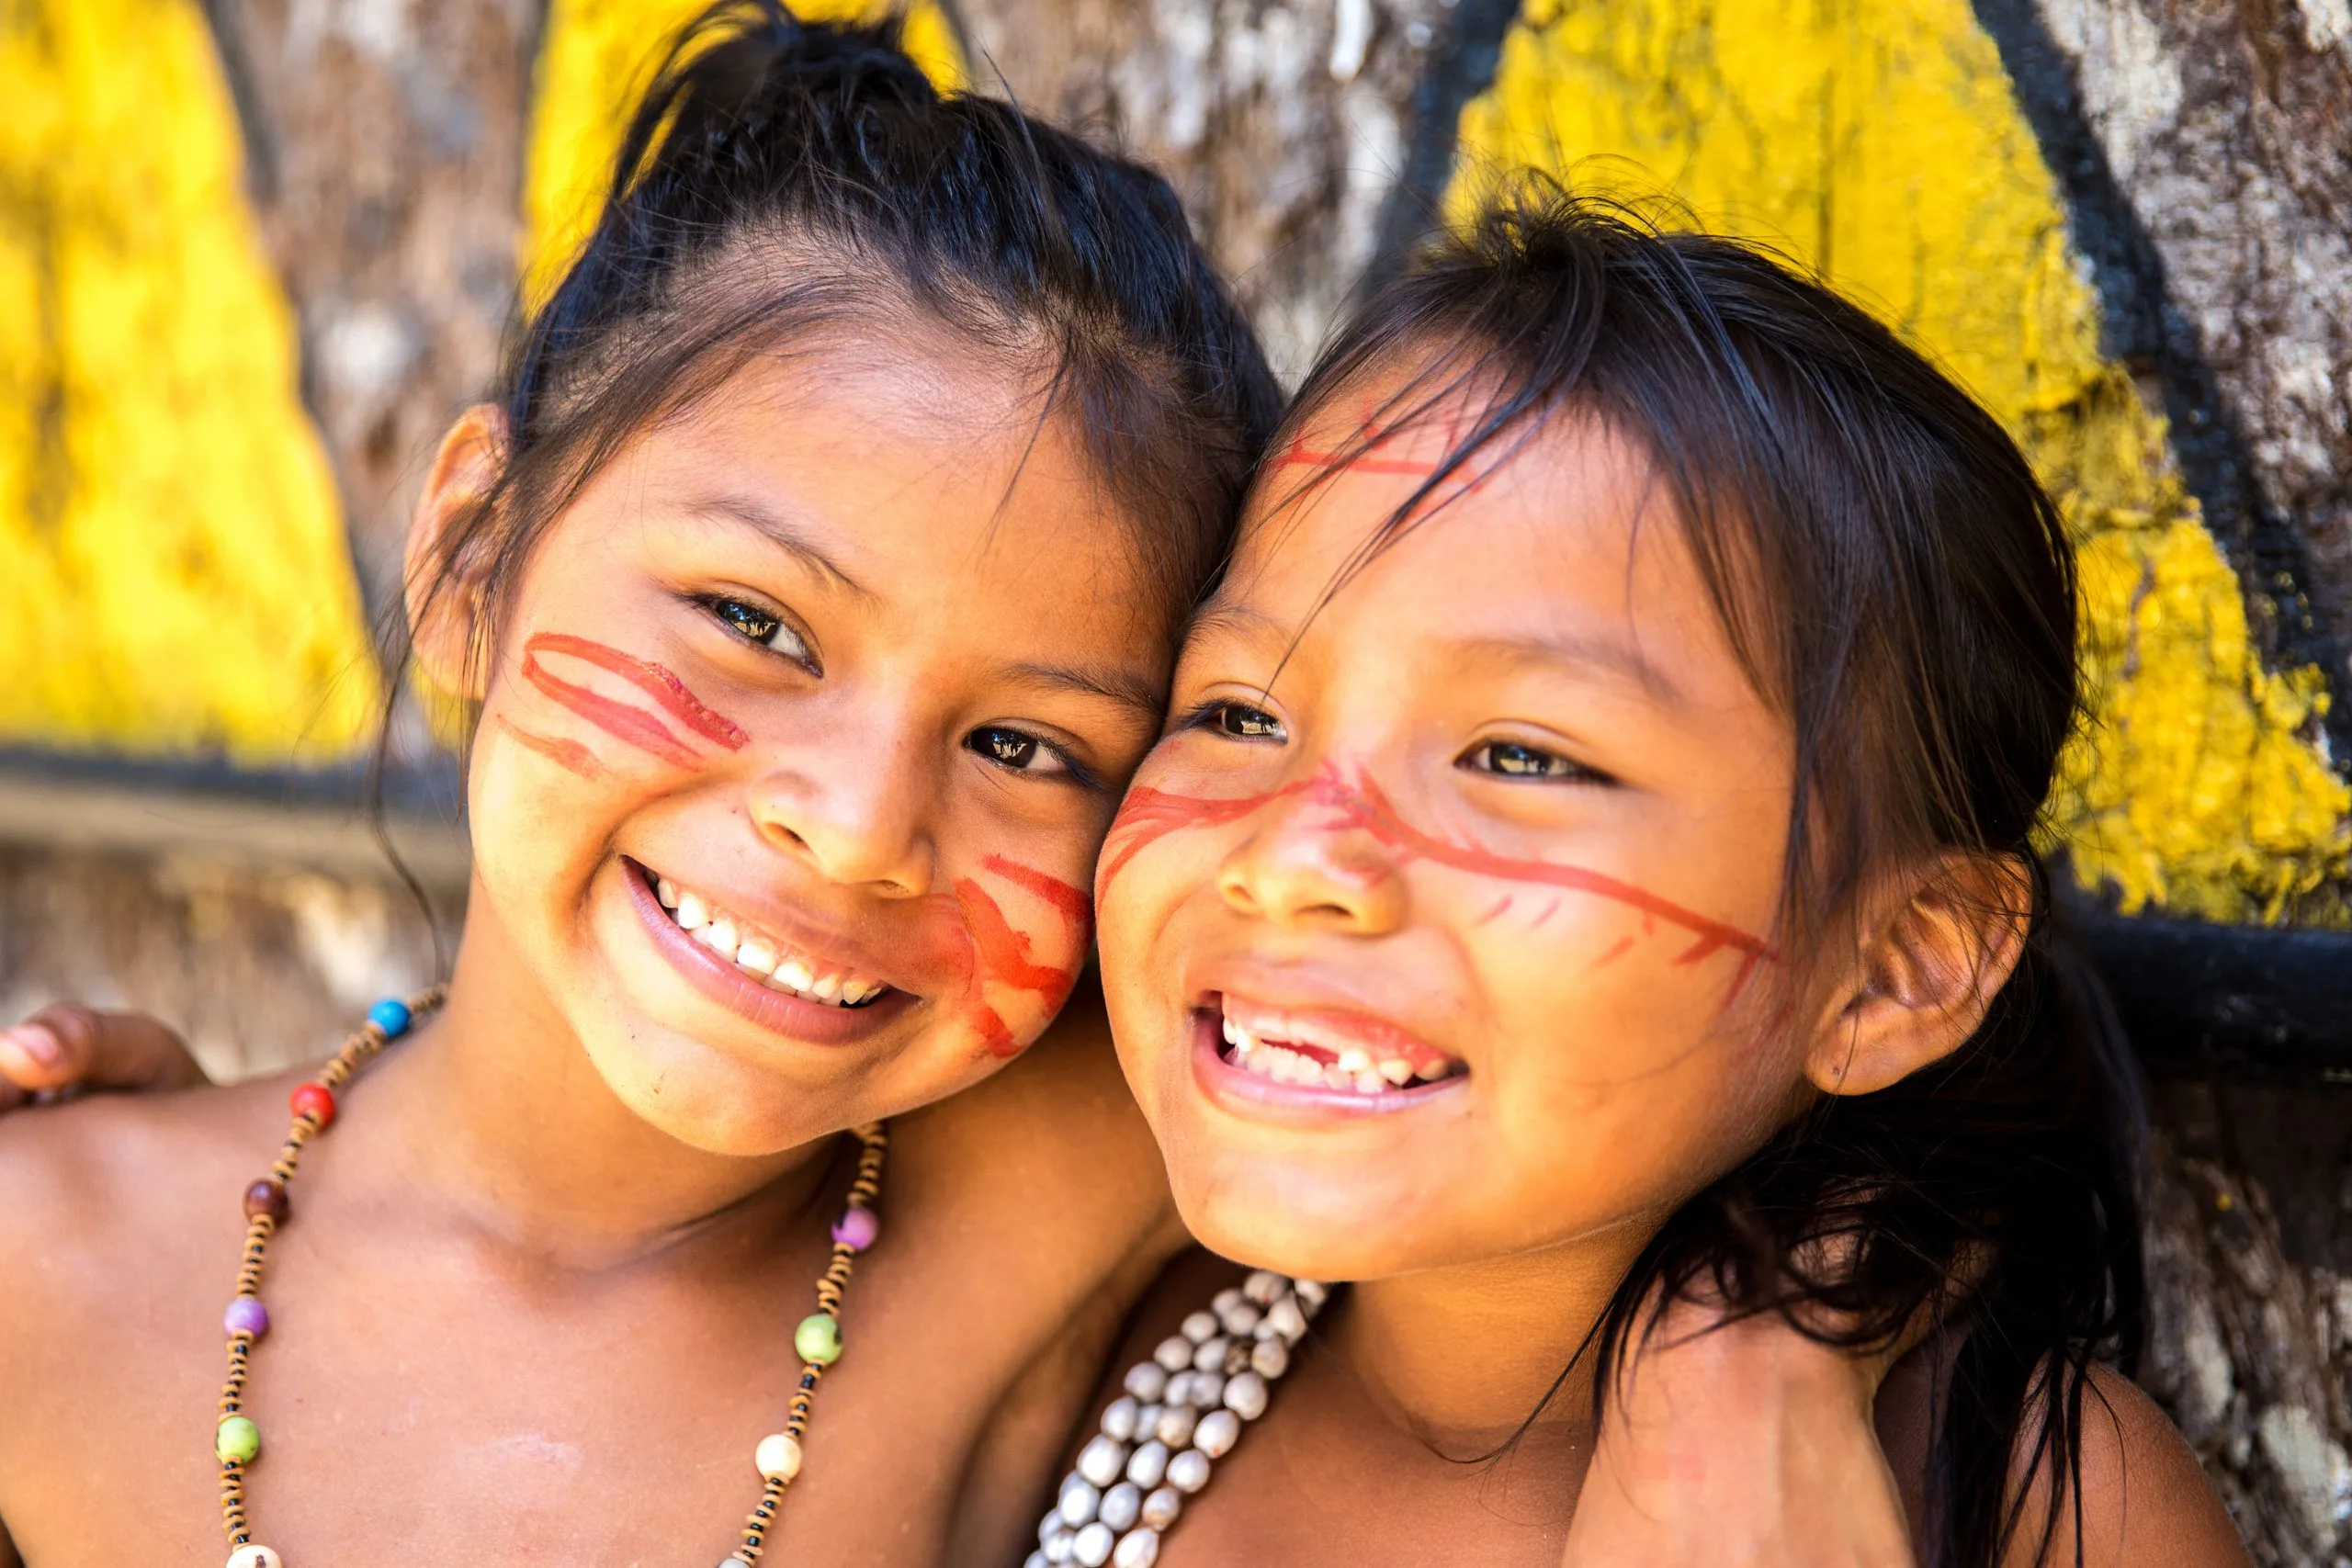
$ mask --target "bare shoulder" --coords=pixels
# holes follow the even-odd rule
[[[2237,1532],[2193,1452],[2152,1398],[2120,1372],[2095,1365],[2082,1400],[2080,1495],[2083,1562],[2089,1568],[2245,1568],[2249,1560]],[[2052,1479],[2046,1466],[2030,1478],[2024,1517],[2030,1522],[2043,1517]],[[2005,1568],[2030,1568],[2034,1559],[2034,1530],[2008,1552]],[[2046,1561],[2071,1562],[2073,1554],[2063,1536]],[[2072,1519],[2062,1509],[2061,1532],[2070,1532]]]
[[[2006,1568],[2245,1568],[2248,1559],[2233,1526],[2192,1451],[2152,1398],[2119,1371],[2095,1364],[2081,1393],[2080,1557],[2074,1547],[2076,1517],[2072,1496],[2062,1491],[2055,1534],[2042,1553],[2042,1522],[2049,1518],[2052,1484],[2072,1485],[2052,1462],[2035,1463],[2031,1431],[2022,1434],[2012,1463],[2011,1495],[2020,1497],[2019,1526],[2001,1561]],[[1934,1386],[1951,1372],[1959,1342],[1922,1345],[1897,1363],[1880,1388],[1876,1427],[1911,1519],[1925,1517],[1927,1479],[1938,1399]]]
[[[96,1096],[54,1107],[13,1112],[0,1124],[0,1272],[12,1285],[0,1294],[0,1389],[19,1387],[30,1366],[53,1367],[74,1341],[58,1331],[102,1304],[109,1320],[143,1297],[142,1282],[164,1280],[199,1246],[217,1262],[225,1235],[232,1258],[243,1224],[238,1197],[254,1149],[269,1147],[279,1091],[271,1087],[196,1089],[154,1096]],[[40,1356],[19,1355],[28,1339],[40,1340]]]

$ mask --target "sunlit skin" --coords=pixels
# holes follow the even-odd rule
[[[1250,511],[1235,565],[1181,654],[1169,734],[1140,770],[1097,873],[1099,933],[1115,1041],[1191,1230],[1231,1259],[1353,1284],[1258,1425],[1169,1537],[1162,1563],[1558,1562],[1595,1445],[1589,1377],[1562,1376],[1641,1247],[1677,1204],[1750,1152],[1816,1095],[1878,1088],[1959,1045],[2015,959],[2014,870],[1996,864],[1884,868],[1837,941],[1795,953],[1776,938],[1793,770],[1790,725],[1737,659],[1641,451],[1596,420],[1562,415],[1504,460],[1483,459],[1424,521],[1326,600],[1336,572],[1422,481],[1468,413],[1456,406],[1395,431],[1330,413],[1310,420],[1291,449],[1344,465],[1282,464]],[[2154,1407],[2119,1381],[2109,1392],[2141,1420],[2130,1441],[2183,1501],[2155,1536],[2123,1540],[2120,1506],[2093,1515],[2094,1561],[2226,1562],[2227,1524]],[[1902,1473],[1849,1450],[1840,1461],[1849,1511],[1883,1533],[1811,1533],[1824,1562],[1896,1562],[1905,1555],[1894,1490],[1918,1513],[1924,1396],[1905,1375],[1876,1411]],[[1245,1072],[1220,1021],[1260,1020],[1430,1069],[1378,1094]],[[1703,1506],[1723,1458],[1664,1444],[1611,1471],[1609,1495]],[[1670,1407],[1690,1423],[1752,1385],[1735,1335],[1708,1382],[1682,1381]],[[1830,1440],[1812,1450],[1800,1425],[1758,1436],[1792,1476],[1834,1448],[1852,1387],[1807,1411]],[[1140,1354],[1215,1282],[1210,1270],[1154,1294],[1128,1351]],[[2210,1553],[2146,1558],[2149,1540],[2203,1541]],[[1498,1465],[1460,1463],[1518,1437]],[[2161,1510],[2135,1489],[2133,1530]],[[1953,878],[1987,897],[1954,901]]]
[[[273,1314],[247,1405],[265,1436],[248,1494],[257,1536],[291,1561],[718,1562],[760,1493],[752,1448],[781,1425],[798,1371],[789,1339],[824,1266],[845,1173],[832,1133],[894,1117],[880,1244],[855,1272],[843,1323],[850,1351],[821,1384],[807,1466],[769,1545],[786,1561],[1017,1562],[1062,1443],[1125,1307],[1180,1242],[1152,1152],[1087,1001],[1040,1044],[1086,958],[1092,863],[1125,778],[1154,738],[1178,626],[1130,560],[1122,519],[1064,423],[1037,424],[1032,384],[912,333],[754,363],[702,408],[644,432],[552,523],[485,660],[466,658],[478,604],[467,588],[413,605],[425,672],[481,704],[468,775],[474,880],[447,1005],[358,1081],[306,1161],[263,1289]],[[0,1127],[9,1291],[0,1314],[0,1563],[222,1559],[209,1432],[243,1221],[235,1201],[283,1135],[288,1080],[157,1100],[92,1100]],[[664,877],[809,960],[813,976],[888,984],[853,1009],[768,987],[677,927],[658,895]],[[430,473],[411,559],[424,568],[502,460],[498,416],[478,409],[454,430]]]

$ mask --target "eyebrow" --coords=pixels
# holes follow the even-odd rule
[[[1140,712],[1151,723],[1158,724],[1165,709],[1164,693],[1150,681],[1131,671],[1097,670],[1080,667],[1023,662],[1012,666],[1009,673],[1016,682],[1056,691],[1073,692],[1100,697]]]
[[[871,601],[877,597],[810,537],[805,529],[762,500],[735,491],[696,498],[682,508],[688,515],[735,522],[757,531],[820,576],[826,577],[860,597]]]
[[[1564,664],[1597,670],[1637,687],[1664,704],[1678,706],[1688,705],[1688,698],[1679,685],[1634,646],[1612,637],[1563,632],[1536,636],[1498,636],[1465,639],[1453,645],[1466,658],[1510,664]]]

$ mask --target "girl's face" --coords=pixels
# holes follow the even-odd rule
[[[1104,980],[1126,1073],[1162,1145],[1185,1221],[1217,1252],[1317,1277],[1354,1280],[1519,1252],[1619,1228],[1638,1246],[1645,1225],[1760,1144],[1805,1094],[1801,1030],[1759,1027],[1790,996],[1766,934],[1776,912],[1792,783],[1792,734],[1750,685],[1643,458],[1595,423],[1560,421],[1322,600],[1334,577],[1447,449],[1443,417],[1389,436],[1303,500],[1298,487],[1363,430],[1351,407],[1312,419],[1251,510],[1233,571],[1181,652],[1169,736],[1146,761],[1106,842],[1097,882]]]
[[[866,347],[758,361],[695,412],[642,433],[549,528],[521,583],[486,687],[469,783],[477,885],[468,936],[531,977],[625,1103],[689,1144],[718,1152],[758,1154],[937,1099],[985,1075],[1037,1036],[1066,996],[1090,942],[1090,868],[1121,786],[1157,731],[1169,645],[1097,479],[1058,422],[1039,430],[1027,389],[986,369]]]

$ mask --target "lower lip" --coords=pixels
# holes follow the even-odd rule
[[[854,1009],[827,1005],[764,986],[693,939],[675,924],[655,897],[640,867],[624,860],[620,868],[632,902],[655,946],[691,985],[711,1000],[764,1030],[805,1043],[824,1045],[854,1044],[868,1040],[892,1023],[917,1002],[915,996],[894,987],[873,1002]]]
[[[1464,1089],[1466,1075],[1374,1094],[1282,1082],[1253,1073],[1224,1059],[1221,1020],[1214,1010],[1196,1010],[1193,1015],[1193,1037],[1192,1059],[1195,1082],[1213,1103],[1237,1115],[1303,1125],[1327,1122],[1334,1118],[1361,1118],[1396,1114],[1442,1103]]]

